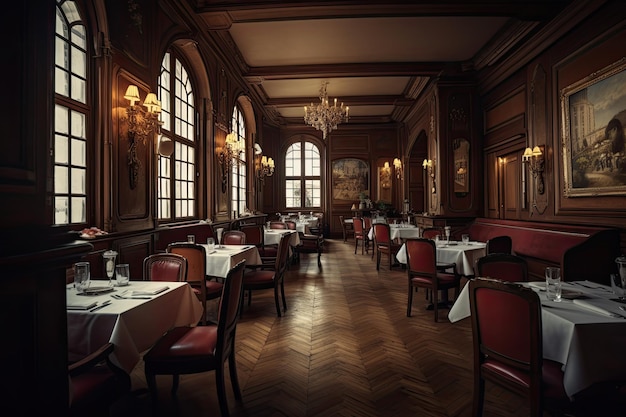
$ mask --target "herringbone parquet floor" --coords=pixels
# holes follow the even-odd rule
[[[406,273],[399,269],[390,270],[384,265],[378,273],[369,255],[354,254],[353,242],[329,240],[322,258],[322,267],[318,268],[315,255],[303,255],[300,263],[292,266],[286,277],[287,312],[280,318],[276,317],[272,290],[253,292],[252,306],[245,308],[237,329],[237,367],[244,402],[236,404],[227,378],[230,414],[235,417],[260,416],[316,417],[327,416],[470,416],[472,400],[472,355],[470,320],[451,324],[447,319],[447,310],[441,310],[438,324],[433,321],[433,311],[427,311],[423,292],[415,297],[412,317],[406,317]],[[171,377],[159,377],[157,381],[160,389],[158,415],[169,416],[219,415],[214,372],[183,376],[176,400],[170,395]],[[521,398],[488,384],[485,416],[528,416],[528,411]],[[141,362],[133,373],[133,389],[146,387]],[[148,400],[144,400],[133,415],[148,414]]]

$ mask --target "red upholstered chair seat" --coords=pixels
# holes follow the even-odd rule
[[[245,274],[245,278],[246,286],[262,285],[266,285],[273,284],[275,275],[275,271],[271,270],[256,269],[254,270],[247,270]]]
[[[458,277],[453,274],[443,273],[437,273],[437,278],[439,281],[439,286],[443,287],[456,285]],[[420,276],[414,276],[411,278],[411,282],[417,284],[423,284],[424,286],[431,285],[433,279]]]
[[[166,373],[173,373],[181,371],[181,365],[196,372],[201,372],[215,369],[215,348],[217,344],[217,325],[206,325],[208,326],[184,327],[178,327],[171,330],[163,336],[150,352],[149,360],[151,364],[151,369],[157,374]]]

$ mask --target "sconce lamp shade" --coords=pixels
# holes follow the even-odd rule
[[[174,145],[173,141],[168,138],[164,137],[162,137],[159,143],[158,149],[158,153],[163,156],[168,157],[170,157],[173,153],[174,149]]]
[[[532,155],[535,156],[541,156],[542,154],[542,152],[539,146],[535,146],[532,151]]]
[[[384,167],[387,171],[388,170],[390,166],[389,163],[390,162],[386,162],[384,163]]]
[[[161,111],[161,104],[159,100],[157,98],[155,93],[149,93],[146,97],[146,98],[143,104],[147,109],[149,113],[160,113]]]
[[[140,101],[139,91],[137,86],[130,84],[127,88],[124,98],[130,101],[130,105],[133,106],[136,102]]]

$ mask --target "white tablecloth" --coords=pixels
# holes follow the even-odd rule
[[[209,250],[208,245],[203,244],[206,250],[207,257],[206,270],[206,275],[225,278],[230,270],[240,261],[245,260],[247,265],[261,265],[262,263],[258,249],[253,245],[223,245],[219,248],[216,246],[213,250]]]
[[[459,274],[467,276],[474,276],[474,265],[476,260],[481,257],[485,256],[486,252],[485,248],[486,244],[482,242],[470,242],[470,244],[464,244],[460,242],[452,242],[452,245],[447,246],[442,242],[436,242],[437,263],[455,263]],[[407,263],[407,258],[405,245],[402,245],[396,256],[399,262],[405,264]]]
[[[92,312],[83,310],[67,310],[68,334],[68,355],[71,360],[81,358],[94,351],[105,343],[110,342],[116,345],[111,359],[122,369],[130,373],[138,362],[142,352],[148,349],[168,330],[176,326],[194,325],[200,320],[203,310],[202,305],[188,284],[183,282],[131,281],[129,285],[124,287],[116,287],[116,292],[92,296],[78,295],[72,284],[68,285],[66,298],[68,305],[87,298],[100,304],[104,301],[110,300],[111,304]],[[146,299],[113,299],[110,294],[119,294],[123,291],[143,291],[165,286],[170,287],[166,291]],[[105,281],[92,281],[92,286],[103,286]]]
[[[570,397],[597,382],[616,380],[623,380],[626,373],[626,361],[624,357],[626,350],[626,318],[614,318],[599,314],[575,304],[572,300],[564,299],[560,303],[547,301],[544,292],[539,292],[542,303],[543,357],[563,364],[565,391]],[[564,283],[563,288],[583,292],[588,298],[584,301],[592,300],[612,312],[626,316],[626,312],[619,310],[619,303],[608,300],[614,296],[608,287],[585,280],[584,285],[596,287],[592,290],[581,286]],[[465,285],[447,317],[452,323],[470,316],[468,285]]]
[[[420,231],[418,227],[414,226],[410,226],[390,225],[390,236],[391,240],[399,239],[416,238],[420,237]],[[370,240],[374,240],[374,230],[372,226],[368,233],[368,237]]]
[[[277,229],[264,230],[264,241],[265,245],[278,245],[283,234],[291,233],[290,244],[292,246],[298,246],[301,242],[300,238],[299,233],[293,233],[293,230]]]

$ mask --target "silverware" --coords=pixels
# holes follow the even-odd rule
[[[111,304],[111,300],[106,300],[101,304],[96,306],[89,310],[91,312],[93,312],[107,306]]]
[[[113,294],[110,296],[116,299],[152,299],[152,297],[148,296],[125,296],[114,294]]]

